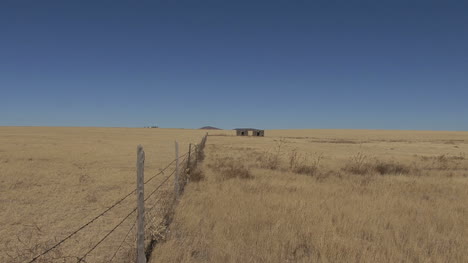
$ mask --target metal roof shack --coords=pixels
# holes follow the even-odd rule
[[[236,135],[239,136],[249,136],[260,137],[264,137],[264,130],[249,128],[237,128],[236,131]]]

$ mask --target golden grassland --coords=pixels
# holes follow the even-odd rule
[[[54,127],[0,127],[0,262],[24,262],[73,231],[108,207],[120,198],[134,189],[136,185],[136,174],[135,169],[137,144],[142,144],[146,153],[145,174],[147,178],[156,173],[174,159],[174,141],[179,140],[181,154],[187,152],[188,143],[198,143],[206,131],[198,130],[126,128],[76,128]],[[56,258],[56,262],[76,262],[76,257],[81,256],[90,248],[127,214],[137,204],[133,196],[82,231],[78,235],[44,257],[38,262],[51,262]],[[133,217],[95,250],[88,258],[88,262],[105,262],[120,243],[134,219]],[[159,176],[146,186],[147,191],[153,189],[164,177]],[[125,256],[118,253],[116,262],[124,262]],[[134,245],[132,238],[128,245]]]
[[[157,246],[153,253],[152,262],[468,262],[468,160],[465,155],[468,151],[468,132],[341,130],[266,130],[266,138],[236,137],[232,131],[211,132],[207,142],[202,181],[189,183],[176,209],[167,241]]]
[[[458,132],[341,130],[267,130],[265,138],[235,137],[233,131],[210,131],[205,153],[206,157],[201,172],[192,171],[192,179],[181,198],[165,242],[158,244],[150,260],[155,262],[468,262],[468,158],[468,132]],[[25,127],[0,127],[0,262],[23,262],[73,231],[135,188],[136,145],[143,144],[146,153],[145,174],[148,178],[174,159],[174,140],[178,140],[183,154],[189,142],[197,144],[206,131],[173,129]],[[134,207],[136,200],[133,196],[38,262],[75,262]],[[87,258],[89,262],[107,262],[135,220],[130,220],[119,228]],[[130,238],[113,262],[130,262],[134,258],[129,251],[134,245],[134,238]],[[159,176],[145,188],[151,191],[164,177]],[[162,194],[172,191],[173,185],[169,184]],[[196,173],[203,179],[197,182]]]

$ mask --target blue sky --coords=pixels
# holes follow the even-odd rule
[[[37,126],[105,126],[134,127],[149,126],[196,128],[207,125],[229,129],[237,127],[252,127],[269,129],[312,128],[468,130],[468,1],[202,1],[175,0],[153,1],[0,1],[0,125]]]

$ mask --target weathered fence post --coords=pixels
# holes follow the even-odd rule
[[[137,213],[138,211],[137,220],[137,263],[146,263],[146,260],[144,248],[144,215],[145,211],[144,206],[144,168],[145,154],[141,145],[137,145],[137,164],[136,162],[137,169],[137,200],[138,204]]]
[[[175,184],[174,188],[175,194],[175,199],[177,199],[179,195],[180,188],[179,183],[179,150],[178,143],[179,142],[175,141],[175,147],[176,161],[175,178]]]
[[[193,166],[197,166],[198,162],[198,146],[196,143],[195,148],[195,152],[194,150],[195,156],[195,165]]]
[[[201,142],[202,146],[202,150],[205,146],[206,141],[207,139],[208,133],[206,133],[204,137],[202,139],[202,144]]]
[[[187,168],[191,167],[190,166],[191,152],[191,142],[189,145],[188,157],[187,162]]]

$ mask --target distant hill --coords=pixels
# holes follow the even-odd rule
[[[210,126],[203,126],[205,127],[201,127],[200,129],[207,130],[220,130],[222,129]]]

